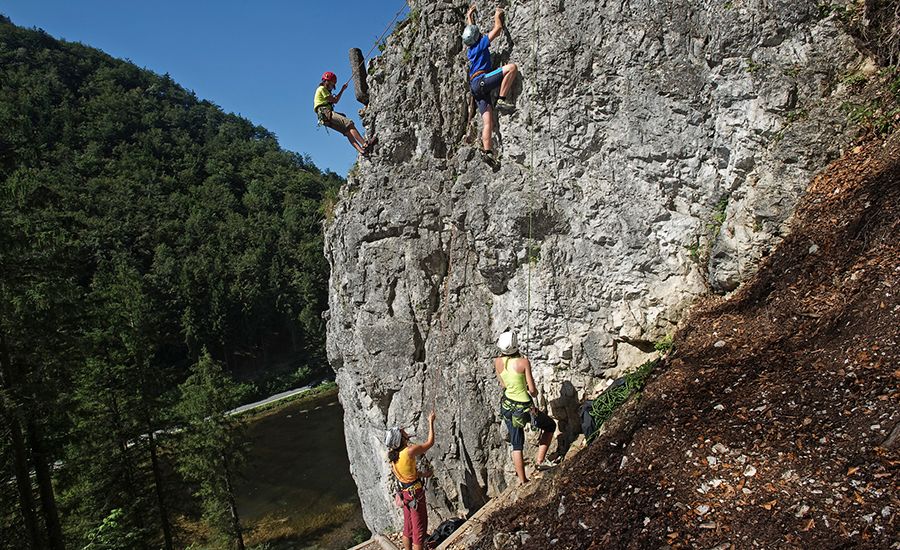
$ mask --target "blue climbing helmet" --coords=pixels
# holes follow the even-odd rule
[[[463,32],[462,37],[463,42],[466,46],[470,47],[477,43],[481,35],[481,34],[477,26],[472,24],[466,26]]]

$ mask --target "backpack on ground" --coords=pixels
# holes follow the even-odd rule
[[[466,521],[461,518],[453,518],[442,521],[426,540],[427,547],[432,548],[436,547],[446,539]]]
[[[593,441],[599,428],[593,415],[594,402],[606,393],[625,385],[626,381],[624,377],[614,379],[612,384],[607,388],[594,400],[586,400],[581,406],[579,410],[579,415],[581,423],[582,433],[585,435],[586,441],[589,444]]]

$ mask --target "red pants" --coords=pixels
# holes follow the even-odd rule
[[[403,510],[404,520],[402,533],[404,537],[410,538],[413,544],[424,546],[424,541],[427,535],[428,519],[424,489],[420,488],[415,491],[414,496],[410,495],[409,491],[403,491]]]

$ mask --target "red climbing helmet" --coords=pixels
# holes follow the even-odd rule
[[[333,72],[327,71],[322,74],[321,80],[323,81],[327,81],[334,82],[336,83],[337,79],[336,75]]]

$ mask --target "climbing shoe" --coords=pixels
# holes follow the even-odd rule
[[[482,160],[487,164],[493,168],[499,167],[499,160],[496,158],[491,150],[482,150],[481,152]]]
[[[558,465],[557,464],[557,463],[549,461],[550,460],[544,460],[543,462],[536,465],[535,468],[540,471],[548,470]]]
[[[508,115],[513,113],[516,109],[515,105],[505,99],[499,99],[495,106],[496,111],[500,114]]]
[[[366,154],[370,153],[378,141],[378,137],[373,134],[366,139],[366,143],[364,149]]]

